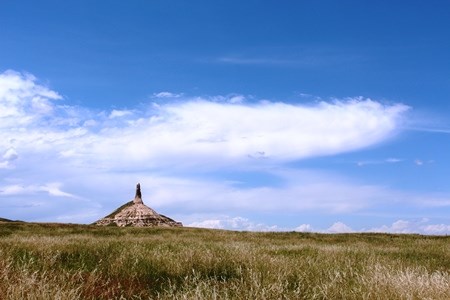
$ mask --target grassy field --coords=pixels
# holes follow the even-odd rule
[[[361,234],[268,233],[235,232],[187,228],[121,228],[80,225],[10,223],[0,223],[0,299],[7,299],[450,299],[450,237],[438,237],[411,235]]]

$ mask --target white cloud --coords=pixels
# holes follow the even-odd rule
[[[70,197],[75,198],[75,196],[69,193],[67,193],[61,190],[62,183],[48,183],[43,185],[28,185],[28,186],[17,184],[12,185],[0,186],[0,195],[7,196],[18,195],[16,196],[25,195],[32,195],[37,194],[41,192],[44,192],[51,196]]]
[[[398,129],[401,114],[407,109],[402,106],[385,107],[380,104],[370,100],[333,103],[322,103],[316,107],[303,107],[280,103],[275,103],[248,105],[233,105],[222,103],[214,103],[202,100],[163,107],[160,113],[160,121],[146,126],[142,131],[150,138],[145,143],[147,147],[142,148],[142,155],[157,158],[160,154],[158,150],[166,155],[177,156],[181,154],[183,159],[196,160],[201,156],[201,161],[244,160],[255,153],[263,153],[273,160],[284,161],[345,152],[370,146],[386,139]]]
[[[309,224],[301,224],[301,225],[295,228],[294,231],[303,232],[312,232],[313,230],[312,226]]]
[[[3,158],[4,159],[8,161],[12,161],[17,159],[18,158],[18,154],[17,152],[14,148],[10,148],[4,153]]]
[[[393,158],[389,158],[385,160],[387,163],[398,163],[403,161],[403,159]]]
[[[341,222],[337,222],[328,228],[326,232],[331,233],[349,233],[354,232],[354,230],[345,224]]]
[[[0,195],[17,195],[24,194],[28,189],[19,185],[10,185],[8,186],[4,186],[0,188]]]
[[[155,93],[153,95],[154,98],[178,98],[183,96],[183,94],[180,94],[164,91],[163,92]]]
[[[299,92],[298,95],[299,97],[306,98],[310,98],[314,96],[311,94]]]
[[[47,88],[36,83],[36,78],[29,74],[21,74],[10,70],[0,74],[0,128],[12,126],[22,126],[38,120],[51,114],[53,109],[52,100],[57,100],[62,98],[59,94]]]
[[[291,59],[293,60],[285,59],[272,58],[260,57],[253,58],[245,57],[237,57],[226,56],[222,57],[219,57],[216,61],[220,63],[240,65],[249,65],[272,66],[310,66],[314,64],[310,58],[298,59]]]
[[[256,223],[246,218],[225,216],[217,216],[214,218],[209,218],[189,223],[187,226],[194,227],[218,229],[238,230],[261,231],[288,231],[307,232],[328,233],[332,234],[335,233],[376,232],[381,233],[404,234],[417,233],[431,235],[446,235],[450,234],[450,224],[429,224],[429,219],[413,220],[398,220],[389,225],[383,225],[377,228],[373,228],[368,230],[363,228],[356,230],[344,223],[340,221],[334,223],[327,229],[314,228],[311,224],[302,224],[293,229],[287,228],[281,228],[275,225],[268,225],[261,223]]]
[[[229,95],[221,96],[223,95],[218,95],[205,99],[198,98],[195,100],[206,100],[210,102],[226,103],[233,104],[243,104],[247,99],[247,97],[243,95],[237,94],[227,94]],[[250,98],[252,98],[251,95]]]
[[[389,226],[385,225],[375,228],[370,229],[369,231],[371,232],[375,232],[396,233],[409,233],[413,232],[412,223],[409,221],[402,220],[398,220],[391,225]]]
[[[1,162],[0,163],[0,169],[6,169],[10,168],[10,163],[7,161],[3,161]]]
[[[40,187],[39,188],[38,190],[46,192],[51,196],[60,197],[66,197],[75,198],[77,197],[69,193],[65,192],[61,190],[62,185],[61,183],[53,182],[51,183],[49,183]]]
[[[450,224],[433,224],[431,225],[427,225],[422,227],[423,232],[426,234],[436,234],[441,235],[445,234],[449,235],[450,233]]]
[[[322,102],[315,106],[306,106],[268,102],[242,105],[242,96],[233,96],[230,101],[235,103],[212,102],[202,99],[160,105],[136,115],[129,110],[113,110],[105,116],[79,108],[55,104],[52,100],[61,99],[57,93],[37,84],[35,78],[11,72],[1,74],[0,106],[12,110],[0,120],[0,127],[6,129],[0,134],[3,142],[15,138],[17,151],[25,153],[36,153],[40,151],[53,151],[56,155],[75,149],[83,156],[83,161],[89,165],[98,164],[111,168],[126,166],[141,166],[143,162],[152,168],[175,164],[181,166],[187,162],[190,168],[194,165],[217,164],[226,165],[232,162],[246,162],[257,153],[264,153],[264,157],[277,161],[286,161],[346,152],[371,146],[387,139],[398,130],[407,107],[399,104],[390,106],[368,99],[352,99],[330,103]],[[41,106],[37,113],[34,109],[34,101]],[[128,123],[117,120],[124,116],[128,116]],[[5,143],[0,142],[0,147],[7,147]],[[129,147],[137,142],[139,146]],[[82,124],[92,124],[94,128]]]
[[[232,96],[229,100],[228,99],[229,103],[234,104],[242,103],[247,99],[244,96],[240,95],[234,95],[236,96]]]
[[[18,159],[19,156],[15,148],[11,147],[5,151],[2,157],[3,161],[0,160],[0,169],[7,169],[12,168],[12,164],[11,164],[14,160]]]
[[[404,161],[403,159],[393,158],[386,158],[388,159],[380,160],[373,160],[361,161],[357,162],[357,165],[360,166],[370,165],[389,164],[394,164],[399,163]]]
[[[126,116],[132,115],[132,111],[128,110],[114,110],[116,109],[112,110],[110,114],[109,115],[109,119],[118,118],[120,118]]]
[[[192,227],[206,228],[217,229],[242,230],[247,231],[281,231],[276,225],[270,226],[263,224],[259,223],[255,223],[246,218],[241,217],[237,217],[221,216],[220,218],[212,219],[208,219],[200,221],[187,224],[187,226]]]
[[[366,230],[363,231],[372,232],[395,233],[417,233],[424,234],[439,235],[450,234],[450,224],[430,224],[430,220],[427,218],[423,218],[418,220],[405,220],[401,219],[394,222],[390,225],[384,225]]]

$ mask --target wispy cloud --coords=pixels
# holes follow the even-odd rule
[[[7,196],[12,196],[35,195],[44,192],[51,196],[60,197],[68,197],[75,198],[75,196],[69,193],[62,191],[61,188],[62,184],[54,182],[53,183],[49,183],[42,185],[31,185],[27,186],[16,184],[12,185],[0,186],[0,195]]]
[[[250,58],[242,57],[225,56],[217,58],[217,62],[227,64],[246,65],[257,65],[280,66],[289,66],[308,65],[312,64],[306,60],[290,60],[286,59],[268,58]]]
[[[351,53],[352,51],[348,49],[309,47],[310,48],[268,49],[261,48],[255,51],[245,51],[241,53],[236,53],[219,56],[214,59],[207,61],[222,64],[250,66],[284,67],[303,68],[311,68],[329,66],[339,66],[344,64],[355,63],[356,61],[360,63],[364,62],[366,59],[359,54]]]
[[[133,112],[129,110],[119,110],[113,109],[109,115],[109,117],[110,119],[119,118],[126,116],[129,116],[133,114]]]
[[[405,124],[405,130],[422,132],[440,134],[450,134],[450,125],[449,120],[447,115],[442,114],[438,111],[425,113],[420,111],[411,112],[411,117]]]
[[[155,98],[179,98],[183,96],[183,94],[179,93],[174,93],[165,91],[161,91],[163,92],[154,93],[152,97]]]
[[[414,162],[414,164],[420,167],[423,166],[427,165],[432,164],[436,161],[432,160],[427,160],[419,159],[415,159]]]
[[[388,159],[380,160],[372,160],[358,161],[357,164],[359,166],[371,165],[388,164],[394,164],[399,163],[404,161],[404,159],[394,158],[386,158]]]
[[[407,127],[406,129],[414,131],[418,131],[434,133],[439,133],[450,134],[450,128],[437,128],[433,126],[434,127]]]

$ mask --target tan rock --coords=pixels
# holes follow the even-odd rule
[[[155,226],[172,227],[182,227],[182,223],[174,221],[174,220],[165,216],[161,215],[143,203],[140,186],[139,182],[136,187],[136,194],[134,199],[120,207],[112,213],[94,223],[96,225],[107,226],[109,225],[123,227],[127,226],[140,227],[151,227]]]

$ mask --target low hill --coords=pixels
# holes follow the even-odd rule
[[[4,218],[0,218],[0,222],[13,222],[15,221],[11,220]]]

